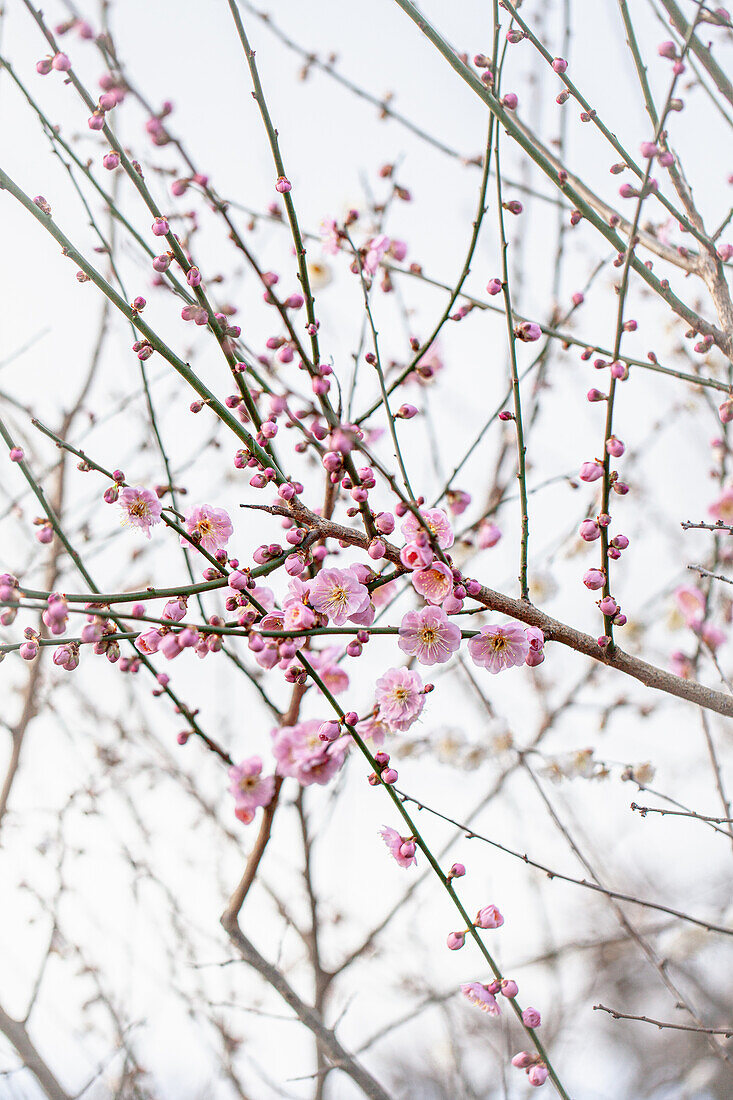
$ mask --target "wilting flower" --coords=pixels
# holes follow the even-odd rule
[[[150,538],[150,527],[161,521],[162,506],[155,493],[140,486],[124,487],[119,494],[119,502],[122,514],[121,522],[141,529],[147,538]]]
[[[399,629],[399,647],[407,654],[414,655],[421,664],[430,665],[445,663],[460,646],[461,635],[459,627],[450,621],[441,607],[427,607],[419,611],[410,611],[404,617]]]
[[[395,829],[385,826],[380,830],[380,834],[388,847],[393,857],[399,865],[406,868],[417,863],[415,854],[416,848],[414,840],[409,837],[402,837]]]
[[[212,507],[208,505],[202,505],[193,508],[185,513],[185,525],[187,532],[199,542],[202,548],[210,554],[214,554],[225,546],[234,531],[229,515],[225,510]],[[188,540],[181,538],[182,545],[189,546]]]
[[[262,759],[255,756],[229,768],[230,790],[235,800],[235,815],[246,824],[253,820],[257,807],[269,805],[274,793],[275,780],[273,776],[262,777]]]
[[[403,732],[409,728],[421,713],[424,703],[423,685],[420,677],[416,672],[403,668],[395,668],[387,671],[376,683],[376,696],[379,706],[381,719],[394,731]]]
[[[528,655],[530,646],[525,629],[515,622],[502,626],[489,626],[469,640],[468,646],[471,657],[475,664],[486,668],[493,674],[497,673],[514,666],[524,664]]]

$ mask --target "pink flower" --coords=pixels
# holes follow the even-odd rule
[[[410,611],[404,617],[399,629],[399,647],[405,653],[415,656],[420,663],[428,666],[445,663],[460,647],[461,635],[459,627],[449,620],[442,608],[429,606],[419,611]]]
[[[363,263],[364,270],[371,275],[375,274],[380,263],[384,255],[390,247],[391,242],[388,236],[382,234],[368,241],[366,254]]]
[[[733,486],[725,489],[717,501],[710,505],[708,511],[715,519],[729,525],[733,523]]]
[[[674,595],[677,605],[688,626],[695,626],[701,621],[705,610],[705,596],[697,586],[680,586],[675,590]]]
[[[543,1064],[538,1064],[533,1066],[529,1069],[527,1074],[529,1083],[534,1087],[538,1087],[544,1084],[549,1074],[547,1067]]]
[[[421,510],[421,515],[427,528],[434,537],[440,549],[446,549],[453,545],[454,536],[450,521],[446,513],[440,509]],[[408,542],[413,540],[425,529],[414,514],[409,512],[402,525],[402,532]]]
[[[490,548],[496,545],[502,536],[502,531],[496,524],[489,522],[484,522],[479,526],[477,543],[480,549]]]
[[[526,636],[529,646],[529,651],[526,658],[526,664],[531,667],[536,667],[544,661],[544,633],[537,627],[530,626],[525,629]]]
[[[147,538],[150,538],[150,527],[161,521],[162,506],[155,493],[140,486],[122,488],[119,497],[119,502],[122,513],[121,522],[141,529]]]
[[[442,604],[453,591],[453,574],[449,567],[438,560],[429,566],[415,571],[411,576],[411,581],[415,590],[430,603],[436,605]]]
[[[408,837],[402,837],[396,830],[385,826],[380,830],[380,834],[388,847],[393,857],[400,866],[406,868],[417,863],[415,854],[416,848],[414,840]]]
[[[319,733],[322,722],[317,719],[299,723],[294,726],[284,726],[273,731],[273,753],[277,762],[277,774],[294,777],[304,786],[315,784],[324,785],[340,770],[349,746],[349,738],[342,738],[329,744],[320,740]]]
[[[339,249],[339,240],[337,222],[333,219],[323,219],[320,224],[319,229],[319,234],[321,238],[323,251],[327,254],[334,255],[338,253]]]
[[[405,668],[395,668],[387,671],[376,683],[376,697],[379,705],[380,717],[393,731],[402,732],[406,731],[420,715],[424,705],[423,684],[418,674]]]
[[[487,986],[477,981],[461,984],[460,988],[463,995],[475,1006],[492,1016],[496,1017],[501,1014],[501,1010],[494,996],[489,990]]]
[[[185,514],[185,526],[188,534],[198,540],[203,549],[213,554],[226,545],[233,532],[233,528],[229,515],[225,510],[212,507],[208,505],[201,505],[188,510]],[[186,539],[181,538],[181,543],[185,546],[190,545]]]
[[[163,609],[162,618],[176,622],[180,622],[185,617],[187,609],[187,601],[185,597],[177,597],[168,601]]]
[[[422,545],[416,541],[410,541],[400,550],[400,560],[406,569],[413,571],[417,569],[423,568],[431,565],[434,559],[434,555],[433,551],[428,544]]]
[[[459,950],[465,945],[465,932],[460,931],[458,932],[451,932],[447,938],[447,945],[450,950]]]
[[[486,668],[493,674],[503,671],[513,666],[524,664],[527,658],[530,646],[525,629],[516,623],[510,623],[504,626],[489,626],[469,640],[468,647],[470,655],[475,664]]]
[[[267,806],[273,798],[275,781],[273,776],[262,777],[262,760],[257,755],[229,768],[230,790],[235,800],[235,812],[237,817],[246,824],[254,818],[255,810],[260,806]]]
[[[326,569],[320,571],[310,589],[310,599],[313,607],[339,627],[355,615],[367,612],[370,604],[369,592],[350,570]]]
[[[357,723],[356,730],[364,740],[371,740],[375,747],[381,746],[384,742],[386,735],[393,731],[382,721],[377,717],[369,717]]]
[[[483,929],[494,929],[502,926],[504,922],[503,916],[495,905],[490,905],[479,910],[474,925]]]

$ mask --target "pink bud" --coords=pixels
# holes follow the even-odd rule
[[[106,170],[114,170],[119,166],[120,160],[119,153],[113,151],[104,155],[102,163]]]
[[[603,476],[603,468],[599,463],[595,462],[586,462],[582,464],[579,472],[579,476],[581,480],[587,483],[591,483],[597,480]]]
[[[289,193],[292,189],[292,185],[286,177],[281,176],[277,179],[275,187],[277,191],[282,194]]]
[[[447,938],[447,945],[450,950],[457,950],[463,948],[465,941],[465,932],[451,932]]]
[[[528,322],[522,322],[515,330],[515,334],[518,339],[527,342],[532,342],[540,339],[542,332],[539,324]]]
[[[57,71],[66,72],[71,68],[70,60],[66,54],[59,52],[54,57],[51,64],[53,69]]]
[[[598,524],[595,520],[587,519],[582,522],[579,529],[579,534],[582,539],[589,542],[596,540],[600,537],[600,528]]]
[[[48,75],[52,69],[52,59],[48,58],[40,59],[36,64],[36,70],[39,75]]]
[[[527,1051],[522,1051],[515,1055],[511,1060],[512,1064],[515,1068],[524,1069],[534,1065],[538,1056]]]
[[[586,587],[591,590],[600,590],[603,586],[605,582],[605,575],[601,570],[595,569],[589,569],[584,575],[583,582]]]
[[[532,1066],[528,1072],[528,1081],[533,1086],[538,1087],[544,1084],[549,1074],[547,1067],[541,1064]]]
[[[101,131],[104,127],[105,123],[103,114],[95,112],[88,120],[88,127],[94,131]]]
[[[568,67],[568,64],[566,60],[558,57],[552,61],[552,68],[556,73],[561,74],[565,73]]]
[[[504,95],[501,101],[503,106],[508,110],[515,110],[518,105],[518,96],[514,93],[511,92]]]
[[[502,979],[500,992],[509,999],[512,999],[516,997],[518,993],[518,985],[514,980]]]
[[[464,865],[460,863],[454,863],[450,869],[447,877],[452,879],[462,877],[466,874],[466,870]]]
[[[621,440],[614,436],[610,436],[606,443],[606,449],[609,455],[616,458],[621,457],[625,451],[625,446]]]
[[[522,1013],[522,1020],[527,1028],[534,1029],[540,1026],[541,1022],[541,1015],[537,1010],[531,1007],[527,1007]]]
[[[164,236],[169,233],[170,229],[168,221],[162,217],[156,217],[152,225],[152,231],[155,236]]]
[[[24,456],[24,451],[19,447],[12,447],[9,452],[9,457],[12,462],[19,462],[23,460]]]
[[[659,56],[669,59],[673,59],[676,58],[676,47],[674,41],[665,41],[660,44],[657,51]]]
[[[489,282],[486,288],[487,292],[492,296],[496,295],[500,293],[502,289],[502,285],[501,281],[497,278],[492,278]]]
[[[394,415],[396,419],[410,419],[417,415],[418,410],[414,405],[408,404],[402,404]]]

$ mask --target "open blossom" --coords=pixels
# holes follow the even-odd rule
[[[402,524],[402,532],[408,542],[414,540],[426,527],[434,537],[440,549],[446,549],[452,546],[454,541],[454,535],[448,515],[441,509],[421,510],[421,515],[424,521],[424,527],[413,513],[409,512]]]
[[[463,995],[475,1006],[492,1016],[496,1017],[501,1014],[501,1009],[495,997],[488,986],[477,981],[461,984],[460,988]]]
[[[424,706],[424,698],[423,685],[419,674],[405,668],[395,668],[387,671],[376,683],[376,696],[380,712],[380,718],[394,731],[405,732],[419,716]]]
[[[430,665],[445,663],[459,649],[461,637],[460,629],[455,623],[450,621],[442,608],[429,606],[419,611],[408,612],[404,617],[399,629],[399,646],[405,653],[415,656],[421,664]]]
[[[417,863],[415,854],[416,848],[414,840],[408,837],[402,837],[395,829],[385,826],[380,830],[380,834],[395,860],[401,866],[406,868]]]
[[[705,596],[697,586],[679,586],[674,593],[675,601],[688,626],[697,626],[704,616],[705,608]]]
[[[324,785],[340,770],[349,746],[349,738],[342,738],[327,745],[318,737],[322,722],[316,719],[299,723],[293,726],[280,727],[273,731],[273,754],[277,762],[277,774],[294,777],[304,786],[315,784]]]
[[[454,581],[451,569],[439,560],[428,567],[416,570],[410,577],[414,589],[430,603],[436,605],[442,604],[452,593]]]
[[[141,529],[147,538],[150,538],[150,527],[161,521],[162,506],[155,493],[140,486],[129,486],[122,489],[118,498],[122,514],[121,522]]]
[[[524,664],[530,651],[530,646],[525,629],[515,622],[502,626],[489,626],[469,640],[468,646],[471,657],[475,664],[487,668],[493,675],[511,667]]]
[[[320,571],[312,585],[310,592],[310,600],[313,607],[328,618],[334,625],[340,626],[354,616],[369,611],[370,599],[368,591],[351,570],[333,569],[326,569]]]
[[[262,758],[253,756],[229,768],[230,790],[235,800],[235,812],[237,817],[246,824],[252,821],[257,807],[269,805],[274,793],[275,781],[273,776],[262,777]]]
[[[188,533],[198,540],[203,549],[212,554],[223,548],[227,543],[233,532],[233,528],[229,515],[225,510],[212,507],[208,505],[201,505],[188,510],[185,514],[185,526]],[[182,545],[189,546],[187,540],[181,538]]]

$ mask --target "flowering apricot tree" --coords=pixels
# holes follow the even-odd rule
[[[730,1097],[733,1071],[729,952],[731,623],[733,354],[729,177],[733,86],[726,72],[733,32],[728,10],[697,0],[473,4],[465,25],[450,6],[383,0],[366,14],[342,3],[327,46],[361,52],[361,34],[394,37],[380,58],[380,80],[412,82],[413,111],[325,51],[310,52],[307,18],[329,20],[328,0],[266,14],[247,0],[92,10],[11,0],[0,50],[3,107],[32,139],[30,155],[8,135],[0,165],[0,215],[11,281],[0,422],[5,449],[0,605],[4,743],[0,831],[11,884],[4,903],[9,979],[0,996],[0,1031],[7,1088],[50,1097],[516,1097],[539,1085],[564,1097]],[[138,63],[139,34],[161,50],[167,65]],[[469,136],[477,150],[465,156],[452,143]],[[217,53],[204,80],[205,42]],[[301,79],[283,79],[295,54]]]

